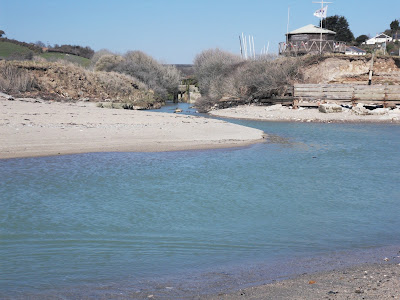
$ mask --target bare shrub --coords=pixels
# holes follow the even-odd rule
[[[103,56],[108,55],[117,55],[113,53],[110,50],[106,49],[102,49],[100,50],[95,52],[91,59],[93,65],[95,65],[99,59]]]
[[[238,56],[216,49],[214,50],[207,50],[196,56],[194,65],[201,92],[203,96],[198,104],[196,101],[196,106],[200,106],[203,111],[207,105],[210,105],[209,109],[217,103],[223,98],[228,98],[229,100],[248,103],[253,101],[254,99],[267,98],[284,95],[290,85],[295,81],[299,81],[301,78],[300,66],[303,64],[303,60],[296,58],[285,58],[273,59],[276,57],[265,56],[255,60],[242,61]]]
[[[215,106],[218,102],[218,100],[210,98],[211,97],[206,96],[202,96],[197,100],[195,105],[197,109],[200,113],[205,113],[211,110],[211,108]]]
[[[0,65],[0,89],[6,92],[12,93],[19,92],[26,92],[31,90],[35,85],[35,81],[33,77],[25,70],[17,67],[7,62],[2,62]]]
[[[180,78],[181,77],[179,71],[173,66],[166,66],[159,63],[153,58],[140,51],[129,51],[124,56],[124,61],[118,65],[118,67],[114,70],[133,76],[146,84],[151,89],[152,89],[159,98],[164,100],[177,92]]]
[[[148,89],[146,85],[137,79],[125,74],[113,72],[90,71],[80,66],[67,62],[48,62],[14,61],[12,62],[0,62],[0,80],[1,88],[5,87],[4,78],[10,78],[13,76],[1,76],[1,72],[9,64],[13,72],[21,72],[33,79],[34,85],[29,94],[30,97],[34,96],[38,96],[44,99],[70,99],[75,100],[87,98],[101,101],[107,99],[111,99],[121,107],[126,103],[131,106],[147,108],[156,104],[154,93]]]
[[[195,71],[196,77],[198,81],[200,92],[205,95],[208,95],[213,82],[218,82],[218,78],[219,79],[223,78],[220,76],[228,76],[231,71],[235,69],[235,65],[239,64],[242,60],[241,57],[228,52],[217,49],[210,49],[202,52],[195,57],[194,64]]]
[[[124,62],[124,58],[120,56],[112,54],[108,54],[100,57],[95,64],[95,70],[98,71],[103,71],[108,72],[115,71]]]

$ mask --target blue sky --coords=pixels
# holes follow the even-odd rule
[[[278,43],[285,40],[288,9],[290,5],[290,20],[289,31],[310,24],[318,25],[318,19],[312,15],[321,6],[310,0],[289,1],[281,0],[270,1],[264,0],[200,0],[196,1],[186,0],[66,0],[0,0],[0,28],[6,32],[7,37],[27,42],[41,41],[47,44],[68,44],[89,46],[96,51],[105,48],[114,52],[123,53],[129,50],[141,50],[165,63],[192,63],[195,55],[209,48],[219,48],[232,52],[239,53],[239,43],[238,36],[243,32],[248,35],[253,35],[255,40],[255,48],[257,52],[270,41],[270,52],[277,53]],[[346,17],[355,36],[366,34],[372,36],[388,28],[391,21],[400,18],[400,0],[333,0],[328,9],[328,17],[337,14]]]

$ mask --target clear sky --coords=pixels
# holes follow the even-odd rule
[[[261,0],[196,0],[58,0],[0,0],[0,29],[5,31],[7,37],[27,42],[41,41],[47,44],[67,44],[89,46],[96,51],[105,48],[121,54],[129,50],[141,50],[165,63],[192,63],[195,55],[209,48],[218,48],[239,54],[239,35],[243,32],[247,35],[253,35],[255,40],[255,48],[258,53],[270,41],[270,53],[277,53],[278,43],[285,40],[289,5],[290,7],[290,18],[289,31],[310,24],[318,25],[318,19],[312,15],[321,6],[310,0],[277,0],[273,1]],[[355,36],[366,34],[372,36],[389,28],[390,22],[400,18],[400,0],[332,0],[328,8],[328,17],[337,14],[346,17]]]

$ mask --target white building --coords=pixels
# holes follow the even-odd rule
[[[380,33],[374,37],[370,39],[369,39],[362,44],[365,44],[370,45],[381,44],[385,43],[390,42],[392,41],[392,37],[389,36],[383,33]]]

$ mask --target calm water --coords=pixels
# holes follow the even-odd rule
[[[274,263],[287,258],[299,258],[328,255],[334,251],[363,249],[400,244],[400,223],[399,212],[400,190],[400,126],[386,125],[286,123],[235,121],[235,122],[262,129],[271,135],[269,142],[239,149],[153,153],[104,153],[35,158],[0,160],[0,295],[12,295],[16,292],[31,293],[76,288],[89,297],[89,286],[113,287],[123,294],[149,285],[150,280],[156,287],[161,277],[171,284],[188,280],[197,287],[206,281],[212,282],[227,270],[263,263]]]

